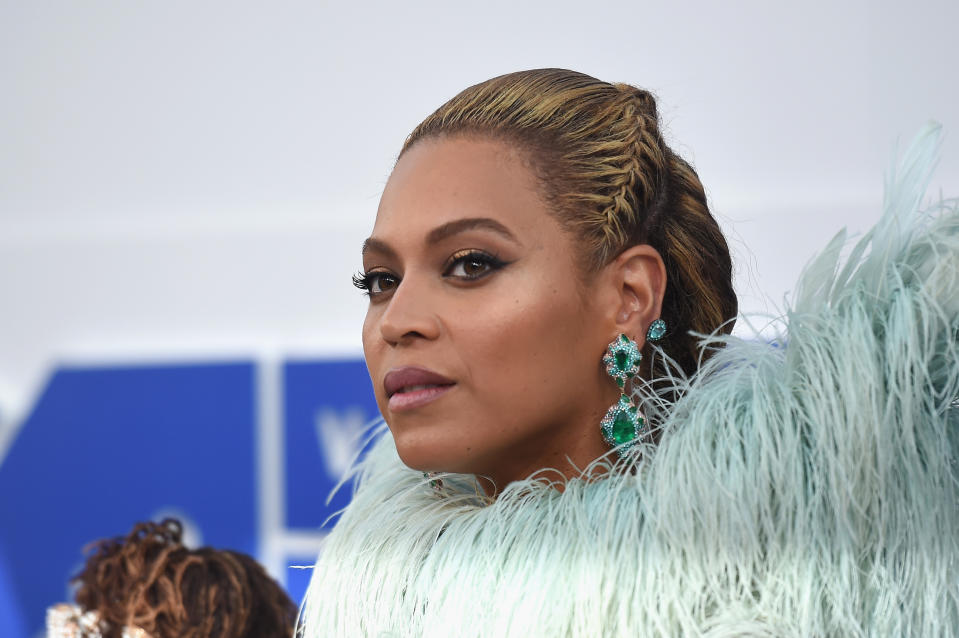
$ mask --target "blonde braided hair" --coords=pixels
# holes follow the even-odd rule
[[[579,193],[570,198],[587,203],[594,202],[605,206],[596,220],[597,236],[601,231],[606,240],[603,245],[607,248],[599,258],[604,263],[615,256],[623,248],[629,245],[632,234],[631,229],[642,222],[639,218],[642,212],[649,209],[665,160],[662,151],[663,144],[659,134],[654,100],[649,93],[625,84],[614,84],[621,94],[621,98],[612,100],[601,126],[608,131],[609,139],[602,140],[602,148],[611,150],[608,155],[597,157],[597,178],[607,180],[609,184],[594,195]],[[584,214],[591,209],[587,205]]]
[[[732,285],[732,268],[727,244],[707,205],[705,192],[693,168],[667,146],[661,134],[655,98],[649,92],[626,84],[611,84],[581,73],[560,69],[539,69],[502,75],[466,89],[428,116],[408,137],[400,155],[423,139],[460,135],[502,140],[524,151],[540,182],[544,199],[564,228],[580,237],[582,270],[587,277],[632,245],[650,244],[661,254],[667,269],[667,286],[663,302],[663,317],[671,328],[661,346],[690,375],[695,372],[700,356],[698,340],[688,333],[729,332],[738,308]],[[653,377],[665,370],[650,370]]]

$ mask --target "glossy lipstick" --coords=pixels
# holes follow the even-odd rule
[[[428,404],[442,396],[454,387],[455,383],[449,379],[428,369],[412,366],[391,369],[384,377],[384,387],[388,400],[388,406],[391,412],[399,412],[413,409]]]

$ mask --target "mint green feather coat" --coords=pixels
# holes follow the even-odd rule
[[[469,477],[445,477],[443,494],[433,492],[419,473],[403,466],[387,433],[360,466],[356,496],[328,538],[313,575],[300,623],[304,636],[534,637],[604,636],[959,636],[959,210],[948,200],[921,212],[920,203],[936,156],[938,127],[925,130],[888,181],[882,219],[841,258],[846,236],[841,234],[806,268],[784,321],[788,332],[774,345],[730,337],[705,339],[725,345],[692,381],[676,380],[688,390],[660,419],[665,432],[657,449],[646,450],[632,472],[615,472],[610,479],[569,481],[562,492],[534,479],[511,484],[492,504],[477,496]]]

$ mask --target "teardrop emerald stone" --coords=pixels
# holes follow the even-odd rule
[[[627,368],[629,361],[628,352],[621,350],[617,350],[614,355],[616,364],[620,370],[624,370]]]
[[[625,443],[634,439],[636,435],[635,418],[635,412],[631,415],[629,409],[622,409],[617,411],[611,430],[612,437],[617,445]]]

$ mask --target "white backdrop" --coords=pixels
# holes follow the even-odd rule
[[[204,358],[241,355],[357,353],[365,299],[349,284],[381,190],[403,138],[418,121],[458,90],[494,75],[525,68],[559,65],[657,92],[670,140],[698,169],[733,246],[743,310],[775,313],[806,259],[843,225],[861,231],[877,216],[883,172],[897,138],[904,144],[929,117],[943,122],[948,136],[934,186],[959,195],[959,92],[955,79],[958,3],[947,0],[910,2],[687,3],[539,1],[365,3],[87,0],[82,2],[0,2],[0,450],[51,367],[58,361]]]

